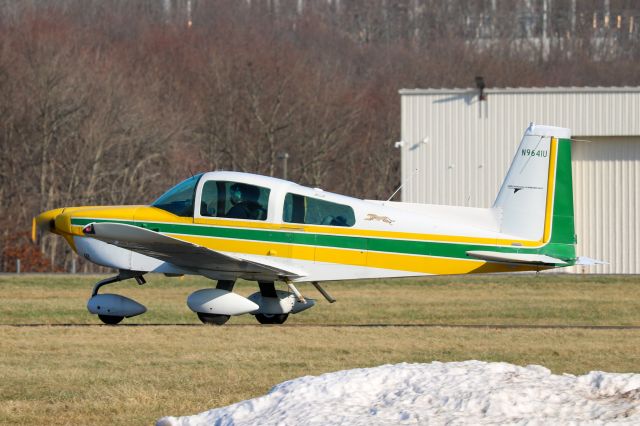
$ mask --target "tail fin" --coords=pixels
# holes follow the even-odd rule
[[[501,188],[493,206],[501,213],[501,232],[527,240],[540,241],[544,246],[541,253],[566,259],[575,259],[575,241],[571,157],[571,130],[565,128],[546,126],[537,126],[532,123],[526,130]]]

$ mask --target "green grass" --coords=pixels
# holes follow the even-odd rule
[[[99,320],[86,312],[85,305],[97,276],[0,276],[0,376],[0,424],[149,424],[161,416],[191,414],[264,394],[272,386],[284,380],[350,368],[375,366],[387,363],[477,360],[510,362],[518,365],[541,364],[558,373],[582,374],[591,370],[640,372],[640,330],[448,328],[442,327],[344,327],[360,324],[475,324],[640,325],[640,279],[627,276],[538,275],[491,276],[329,283],[326,287],[339,301],[331,305],[316,295],[311,285],[299,285],[305,295],[318,298],[318,306],[294,316],[283,326],[259,326],[251,316],[232,318],[230,326],[214,327],[201,325],[184,303],[189,292],[212,285],[211,281],[196,278],[174,279],[150,275],[147,285],[140,287],[129,281],[109,286],[103,291],[125,294],[147,305],[150,311],[142,316],[125,320],[129,324],[168,324],[144,327],[120,327],[98,326]],[[251,283],[239,283],[239,292],[248,295],[257,287]],[[96,325],[87,327],[54,327],[46,326],[67,323]],[[34,327],[17,327],[6,324],[46,324]],[[314,327],[314,323],[338,325],[334,327]],[[308,324],[299,329],[293,324]]]
[[[505,325],[524,324],[547,325],[640,325],[640,279],[635,276],[604,276],[541,274],[537,275],[499,275],[438,277],[417,279],[341,282],[323,284],[339,302],[329,305],[310,284],[299,284],[298,288],[308,297],[315,298],[318,305],[310,310],[291,317],[288,322],[302,324],[415,324],[419,323],[440,324],[500,324]],[[25,275],[18,277],[6,275],[0,277],[0,324],[90,324],[99,322],[96,317],[88,313],[86,305],[94,283],[103,277],[97,276]],[[193,291],[214,285],[213,281],[197,277],[167,278],[160,275],[149,275],[147,285],[139,286],[130,280],[102,287],[101,292],[114,292],[131,297],[147,306],[148,313],[124,321],[130,324],[197,324],[199,319],[186,307],[186,298]],[[245,296],[257,291],[257,284],[249,282],[238,282],[235,290]],[[255,320],[250,316],[231,318],[230,324],[254,324]]]

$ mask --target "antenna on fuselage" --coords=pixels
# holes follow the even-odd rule
[[[415,168],[412,174],[399,185],[399,186],[391,195],[386,201],[390,201],[403,187],[406,183],[412,179],[417,173],[419,169]],[[409,150],[415,150],[428,143],[429,143],[429,137],[425,137],[425,138],[410,147]],[[394,144],[394,148],[402,148],[406,142],[402,141],[399,141]]]
[[[402,182],[399,186],[393,193],[386,201],[391,201],[392,198],[400,191],[407,181],[410,181],[417,173],[419,169],[417,168],[415,168],[413,172],[406,180]]]

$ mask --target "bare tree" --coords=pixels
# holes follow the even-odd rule
[[[281,176],[280,154],[289,154],[289,179],[360,197],[387,198],[399,184],[399,154],[392,146],[399,136],[400,113],[397,90],[404,87],[465,87],[473,84],[473,76],[483,73],[489,86],[600,85],[640,85],[640,7],[633,0],[591,0],[503,0],[487,1],[389,0],[241,2],[235,0],[193,1],[189,11],[181,1],[72,0],[19,2],[0,0],[0,211],[5,225],[0,236],[0,249],[6,258],[31,253],[24,237],[33,216],[46,209],[70,205],[147,203],[180,179],[199,170],[231,169]],[[34,268],[66,268],[73,255],[58,239],[44,238],[39,247],[53,263],[34,262]],[[10,239],[15,230],[24,236]]]

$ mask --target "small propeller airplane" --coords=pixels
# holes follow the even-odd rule
[[[222,325],[233,315],[252,314],[261,324],[283,324],[289,316],[313,307],[316,301],[303,297],[295,284],[309,281],[331,303],[335,301],[320,284],[324,281],[452,274],[534,271],[598,262],[576,257],[571,164],[571,130],[563,128],[532,124],[526,130],[492,208],[474,208],[358,199],[303,186],[284,180],[247,173],[220,171],[204,173],[188,178],[171,189],[148,206],[68,207],[47,211],[34,218],[33,234],[42,229],[61,235],[78,255],[94,263],[118,270],[118,274],[97,283],[87,304],[88,310],[107,324],[117,324],[124,318],[143,314],[147,308],[132,299],[116,294],[99,293],[100,287],[131,278],[144,285],[147,272],[162,273],[168,276],[201,275],[216,281],[216,287],[196,291],[187,298],[187,305],[205,323]],[[232,291],[238,278],[257,282],[259,291],[246,298]],[[289,291],[276,290],[275,282],[285,282]]]

